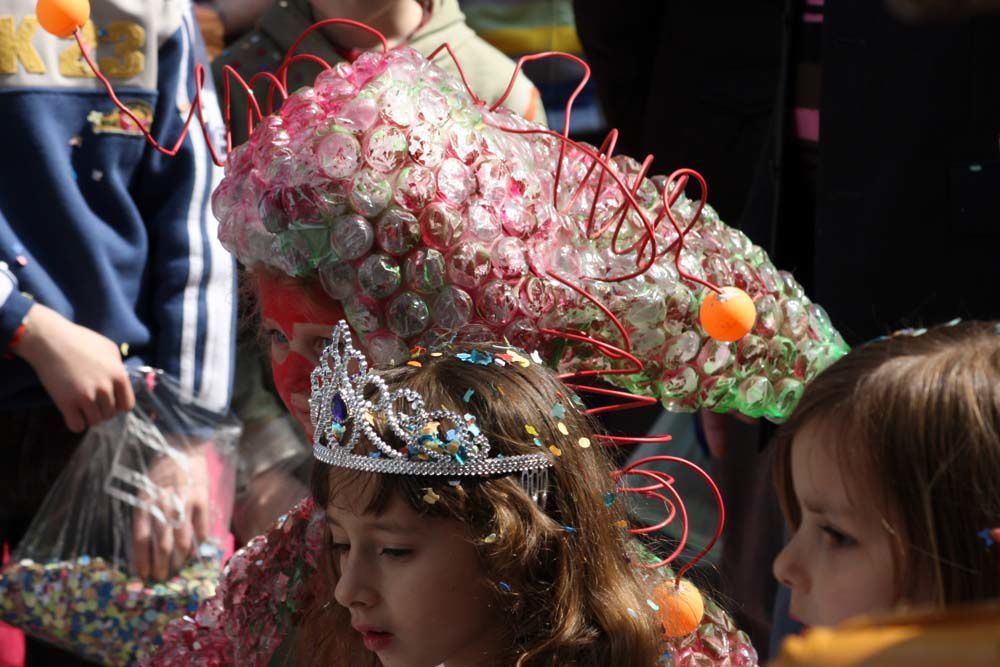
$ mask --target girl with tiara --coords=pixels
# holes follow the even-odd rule
[[[602,446],[590,446],[594,425],[575,405],[577,400],[549,368],[507,345],[460,346],[421,356],[391,370],[369,371],[363,355],[352,347],[348,326],[341,322],[313,377],[312,413],[316,420],[312,493],[326,523],[312,606],[303,617],[297,652],[311,664],[433,667],[437,665],[665,665],[662,615],[674,586],[659,573],[643,569],[641,549],[628,537],[623,502],[618,498],[610,460]],[[730,664],[754,664],[753,650],[746,644],[731,647]],[[676,613],[691,612],[682,602]]]

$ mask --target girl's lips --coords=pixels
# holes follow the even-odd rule
[[[358,629],[362,636],[363,643],[368,650],[373,652],[377,652],[385,650],[393,640],[393,633],[363,629]]]

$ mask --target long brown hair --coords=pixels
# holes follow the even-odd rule
[[[408,387],[420,393],[428,405],[442,405],[457,413],[472,413],[492,446],[491,454],[512,455],[550,450],[555,464],[549,471],[549,494],[543,510],[523,490],[519,476],[461,480],[460,485],[414,477],[350,472],[316,463],[311,490],[320,508],[327,505],[333,489],[355,474],[375,486],[366,512],[383,512],[392,497],[400,497],[417,513],[454,519],[466,524],[488,580],[508,584],[495,590],[495,601],[508,619],[510,654],[497,657],[497,664],[531,667],[576,665],[580,667],[651,666],[661,653],[659,624],[651,613],[643,613],[647,598],[628,559],[628,536],[619,523],[625,518],[621,502],[606,503],[606,494],[614,490],[609,458],[598,443],[581,447],[580,438],[593,438],[594,424],[573,406],[573,398],[551,370],[538,364],[483,365],[462,361],[453,356],[457,349],[437,357],[421,356],[418,366],[405,366],[383,373],[390,389]],[[338,574],[328,547],[316,577],[317,605],[306,614],[297,645],[314,665],[379,665],[375,655],[366,651],[349,625],[349,612],[332,601]],[[441,498],[432,505],[421,500],[429,485]],[[394,447],[402,445],[377,421],[381,436]],[[540,450],[525,426],[532,426],[545,450]],[[557,403],[565,408],[565,416],[559,416]]]
[[[1000,595],[1000,546],[990,549],[979,533],[1000,526],[1000,324],[971,322],[937,326],[921,335],[903,334],[875,341],[855,349],[825,371],[808,386],[794,414],[775,437],[775,483],[788,523],[797,528],[801,516],[791,478],[791,441],[807,425],[836,430],[838,437],[829,443],[846,479],[859,481],[851,491],[855,495],[871,494],[884,517],[893,517],[888,529],[895,537],[897,595],[904,599],[920,583],[931,584],[938,605],[989,599]]]

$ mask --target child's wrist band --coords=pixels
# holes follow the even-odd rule
[[[24,321],[17,327],[7,345],[6,353],[3,358],[9,359],[13,358],[16,349],[23,339],[27,331],[27,325],[26,321]]]

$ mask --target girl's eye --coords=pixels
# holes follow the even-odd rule
[[[342,543],[334,542],[331,545],[334,553],[339,555],[344,554],[348,552],[350,548],[350,543]]]
[[[289,342],[287,338],[280,330],[276,329],[269,329],[267,333],[272,346],[276,346],[287,345]]]
[[[403,559],[413,554],[413,549],[405,548],[395,548],[385,547],[380,550],[380,554],[392,558]]]
[[[821,526],[825,539],[829,541],[830,545],[836,548],[841,548],[856,545],[856,539],[839,530],[829,525]]]

